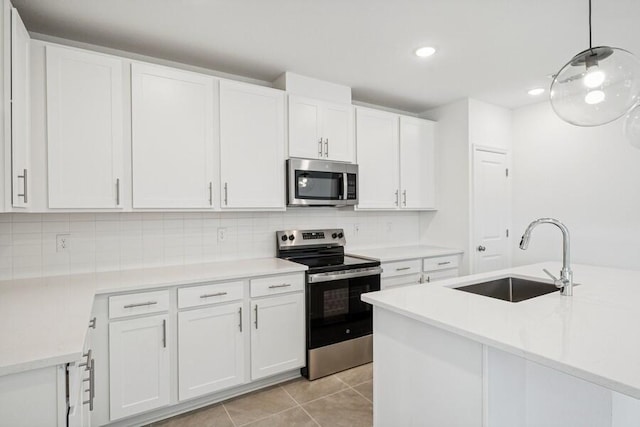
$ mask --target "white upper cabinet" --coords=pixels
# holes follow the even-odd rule
[[[430,210],[436,208],[435,161],[435,122],[366,108],[357,108],[357,157],[359,168],[359,200],[358,209],[397,209]]]
[[[123,203],[122,187],[130,182],[124,175],[123,118],[123,64],[120,59],[100,54],[48,45],[46,49],[46,75],[48,186],[48,198],[49,208],[93,208],[100,209],[121,207]]]
[[[285,96],[282,91],[264,87],[228,81],[220,81],[220,191],[221,207],[232,209],[285,209]]]
[[[133,208],[213,208],[214,170],[214,117],[217,80],[209,76],[158,66],[134,63],[132,67],[132,158],[133,180]]]
[[[289,103],[289,156],[294,157],[352,162],[354,161],[353,106],[345,104],[337,104],[299,96],[290,95],[288,99]]]
[[[357,147],[357,157],[359,168],[359,201],[358,208],[381,209],[396,209],[399,205],[399,172],[398,146],[399,142],[398,119],[399,115],[365,108],[356,108]]]
[[[30,95],[29,86],[30,60],[30,37],[16,9],[14,7],[11,11],[11,152],[12,174],[12,206],[20,208],[25,208],[29,206],[30,190],[29,178],[30,166],[30,106],[29,99]]]
[[[436,205],[435,164],[435,129],[436,123],[431,121],[409,117],[400,116],[400,184],[403,208],[412,209],[434,209]]]

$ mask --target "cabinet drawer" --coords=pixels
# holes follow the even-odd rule
[[[420,259],[416,259],[414,260],[400,261],[396,262],[384,263],[381,265],[383,272],[381,275],[382,278],[398,276],[412,274],[421,272],[422,263]]]
[[[457,277],[460,275],[457,268],[451,269],[426,272],[423,275],[423,283],[430,283],[435,281],[440,280]]]
[[[429,258],[425,258],[423,261],[423,271],[429,271],[449,269],[453,268],[457,268],[459,264],[459,255],[452,255],[448,256]]]
[[[114,296],[109,297],[109,318],[111,319],[137,315],[155,313],[168,311],[169,305],[169,290],[149,292]]]
[[[255,279],[251,280],[251,297],[258,297],[304,290],[304,274],[289,274],[291,275],[286,275]]]
[[[381,290],[388,289],[394,287],[405,286],[419,284],[421,279],[421,274],[411,274],[411,275],[386,278],[381,280]]]
[[[236,282],[221,283],[179,288],[178,291],[178,308],[183,308],[201,306],[243,299],[244,290],[243,288],[244,282],[238,281]]]

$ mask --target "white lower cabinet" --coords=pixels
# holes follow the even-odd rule
[[[243,331],[245,327],[243,320],[243,302],[192,310],[178,313],[178,358],[179,400],[185,400],[241,384],[245,382],[245,348]]]
[[[304,366],[305,362],[304,303],[304,292],[251,300],[251,379],[255,380]]]
[[[115,420],[169,404],[170,398],[170,362],[168,345],[170,340],[167,331],[168,314],[158,315],[111,322],[109,326],[109,376],[110,420]]]

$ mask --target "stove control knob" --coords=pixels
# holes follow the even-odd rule
[[[332,236],[333,239],[336,239],[338,235],[337,233],[333,233]]]
[[[295,240],[293,239],[295,238],[293,234],[292,234],[288,236],[288,239],[291,241]]]
[[[338,232],[338,238],[340,238],[340,239],[344,237],[344,235],[341,231],[339,234]]]
[[[287,237],[286,235],[282,235],[281,240],[284,241],[282,242],[287,241]]]

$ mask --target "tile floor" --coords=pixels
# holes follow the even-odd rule
[[[153,427],[238,427],[242,426],[261,427],[372,427],[372,364],[368,364],[310,382],[303,378],[298,379],[249,394],[152,424]]]

